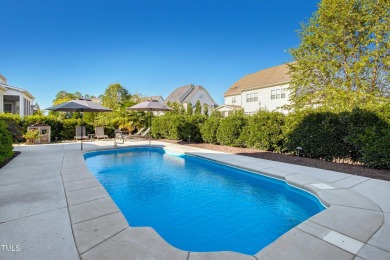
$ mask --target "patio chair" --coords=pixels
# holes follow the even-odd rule
[[[104,139],[108,139],[108,134],[107,136],[104,132],[104,127],[95,127],[95,138],[100,139],[100,138]]]
[[[76,135],[74,136],[74,140],[79,140],[83,139],[84,140],[89,138],[87,134],[86,135],[86,130],[85,126],[76,126]]]
[[[148,129],[144,130],[141,134],[140,131],[137,133],[133,135],[130,135],[126,136],[125,140],[130,139],[146,138],[149,132],[150,132],[150,128],[146,128]]]

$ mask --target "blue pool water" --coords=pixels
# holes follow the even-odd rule
[[[154,148],[133,148],[129,149],[86,153],[85,158],[88,167],[107,190],[132,227],[151,226],[169,243],[175,247],[183,250],[200,252],[213,251],[233,251],[253,255],[293,227],[324,209],[318,199],[310,194],[290,186],[284,182],[195,157],[168,153],[162,149]]]

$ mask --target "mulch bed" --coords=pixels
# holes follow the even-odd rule
[[[171,140],[167,140],[165,139],[160,141],[166,142],[201,148],[211,150],[231,153],[246,156],[281,162],[317,168],[345,173],[377,179],[385,180],[390,182],[390,170],[383,170],[374,169],[366,167],[359,165],[354,165],[345,163],[341,163],[329,162],[317,159],[303,157],[299,157],[288,154],[284,154],[276,153],[254,149],[247,148],[233,147],[203,143],[191,143],[179,141]]]
[[[11,161],[21,153],[20,151],[14,151],[14,152],[13,156],[7,159],[1,163],[0,164],[0,169],[10,162]]]

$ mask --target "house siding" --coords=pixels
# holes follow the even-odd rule
[[[277,110],[281,106],[289,104],[289,92],[288,90],[289,84],[282,84],[284,85],[279,85],[271,87],[244,91],[241,93],[242,101],[242,106],[245,112],[246,113],[251,114],[255,113],[261,109],[265,109],[271,111]],[[252,101],[250,97],[249,102],[247,97],[252,94],[255,95],[256,99]],[[283,97],[281,96],[283,92]]]

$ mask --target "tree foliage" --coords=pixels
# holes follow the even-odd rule
[[[221,113],[217,111],[213,111],[210,117],[207,118],[207,119],[201,127],[200,129],[202,136],[203,140],[208,143],[216,144],[218,143],[217,138],[217,133],[222,117]]]
[[[187,105],[187,115],[192,115],[193,113],[193,107],[191,102],[188,102]]]
[[[296,62],[289,64],[292,78],[290,86],[292,104],[296,108],[321,106],[334,111],[350,111],[355,107],[369,107],[384,102],[389,102],[390,92],[389,80],[390,70],[390,45],[389,41],[390,23],[390,0],[322,0],[317,11],[307,23],[302,25],[299,35],[301,42],[297,48],[291,49],[290,53]]]
[[[106,89],[104,94],[100,96],[102,101],[102,105],[107,107],[115,111],[115,110],[119,110],[124,108],[126,104],[131,105],[127,103],[129,103],[132,97],[128,90],[122,86],[118,83],[114,83],[116,84],[110,84]]]
[[[283,148],[284,134],[283,136],[282,128],[284,124],[284,114],[277,112],[272,112],[264,110],[260,110],[254,115],[249,117],[247,125],[244,128],[242,132],[240,137],[245,146],[258,149],[272,151],[281,151]]]
[[[243,129],[247,123],[247,117],[241,112],[236,112],[234,115],[221,119],[219,127],[216,135],[218,143],[223,144],[221,145],[238,146],[244,146],[244,144],[242,138],[240,138],[241,133]]]
[[[95,119],[95,125],[110,127],[110,126],[118,129],[122,129],[131,132],[135,129],[138,128],[138,129],[144,126],[146,122],[146,115],[144,112],[134,111],[128,111],[127,108],[136,104],[140,100],[138,95],[131,95],[129,91],[118,83],[114,84],[110,84],[105,91],[100,97],[102,100],[102,105],[112,109],[114,112],[104,113],[100,113]]]
[[[207,103],[204,103],[203,105],[204,115],[208,117],[209,115],[209,107]]]
[[[195,114],[197,115],[201,115],[202,109],[202,108],[201,104],[199,100],[197,100],[195,107]]]
[[[9,158],[13,155],[12,136],[8,129],[6,122],[4,120],[0,120],[0,163],[4,162],[7,158]]]

